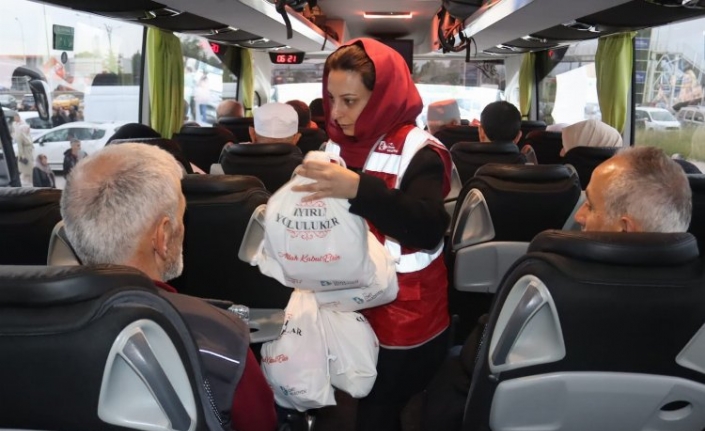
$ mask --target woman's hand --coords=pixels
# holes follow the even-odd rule
[[[315,180],[316,182],[304,185],[294,186],[291,190],[299,192],[310,192],[311,194],[304,197],[301,202],[307,202],[328,197],[350,199],[355,198],[357,195],[360,178],[358,174],[335,163],[316,161],[308,161],[297,167],[294,172],[298,175]]]

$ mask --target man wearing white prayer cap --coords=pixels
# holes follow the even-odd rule
[[[427,117],[427,125],[429,133],[434,134],[443,127],[459,125],[461,120],[459,108],[456,99],[448,99],[446,100],[438,101],[433,103],[428,106]]]
[[[249,131],[252,143],[261,144],[284,143],[296,145],[301,135],[298,131],[298,114],[292,106],[282,103],[267,103],[254,111],[254,128],[250,126]]]

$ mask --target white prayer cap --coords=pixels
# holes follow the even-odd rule
[[[298,133],[298,115],[292,106],[282,103],[267,103],[254,111],[254,128],[256,133],[262,137],[273,138],[277,139],[290,137]]]

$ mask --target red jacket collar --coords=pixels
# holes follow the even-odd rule
[[[164,290],[171,293],[178,293],[178,291],[173,287],[161,281],[155,280],[153,280],[155,286]]]

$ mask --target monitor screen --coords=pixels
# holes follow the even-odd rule
[[[382,39],[379,41],[389,46],[398,52],[405,59],[410,72],[410,74],[413,70],[413,59],[414,45],[413,40],[409,39]]]

